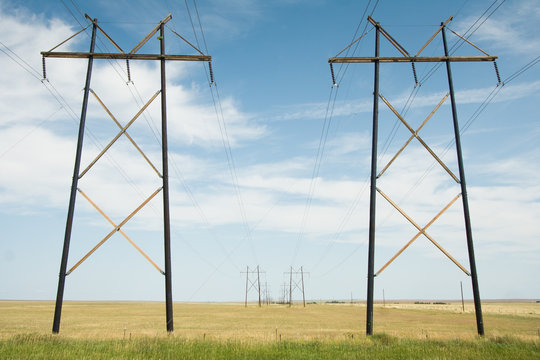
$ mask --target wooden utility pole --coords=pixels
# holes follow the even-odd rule
[[[126,238],[165,278],[166,327],[168,332],[173,332],[172,283],[172,273],[170,243],[169,188],[168,175],[167,120],[166,89],[166,76],[165,61],[207,61],[210,65],[211,57],[206,55],[189,43],[200,55],[169,55],[165,53],[165,36],[164,25],[173,17],[169,14],[142,40],[128,53],[124,52],[120,46],[98,25],[98,21],[85,14],[86,19],[92,23],[92,30],[91,43],[89,52],[60,52],[54,50],[77,35],[81,33],[84,29],[74,35],[48,51],[41,52],[43,59],[43,69],[45,78],[45,58],[79,58],[88,59],[87,73],[82,106],[74,170],[64,240],[52,332],[59,333],[65,283],[65,278],[79,266],[103,244],[117,232]],[[90,169],[122,135],[126,136],[162,180],[162,186],[146,199],[140,206],[121,222],[117,225],[78,186],[78,182]],[[137,114],[127,125],[123,126],[119,123],[97,94],[90,89],[93,62],[98,59],[124,59],[129,66],[128,60],[160,60],[161,89],[141,108]],[[163,191],[163,205],[165,272],[141,250],[124,232],[121,228],[160,191]],[[68,271],[67,266],[77,191],[81,193],[101,215],[105,217],[114,228],[109,234],[105,237]],[[84,133],[89,93],[94,95],[101,105],[121,130],[116,136],[81,173],[80,169],[81,158],[83,147]],[[161,94],[162,143],[162,172],[161,174],[126,131],[159,94]],[[120,52],[114,53],[103,53],[95,51],[95,43],[97,30],[101,32],[114,46]],[[138,50],[152,38],[159,30],[160,54],[137,54]],[[129,67],[128,66],[128,75],[130,79]]]
[[[307,306],[306,305],[305,298],[304,281],[304,277],[303,268],[302,265],[300,269],[301,273],[301,279],[302,291],[303,303],[303,307]]]
[[[88,60],[87,72],[80,120],[74,170],[72,180],[71,193],[69,202],[64,241],[56,300],[52,332],[56,334],[59,333],[63,300],[64,291],[67,266],[73,220],[78,184],[80,168],[84,137],[84,132],[91,79],[93,64],[93,57],[89,55]],[[94,53],[95,44],[97,19],[94,18],[91,38],[90,53]]]
[[[246,266],[246,275],[245,298],[245,307],[247,307],[248,290],[249,272],[249,266]]]
[[[293,270],[291,265],[290,272],[289,291],[289,307],[293,306],[292,305],[292,278]]]
[[[329,59],[334,85],[336,85],[333,70],[333,63],[374,63],[373,119],[372,130],[371,177],[368,259],[367,303],[366,326],[366,333],[371,336],[373,332],[373,299],[374,279],[415,240],[422,235],[426,237],[467,275],[471,276],[476,316],[478,335],[484,335],[481,305],[476,268],[468,203],[459,129],[451,70],[451,62],[494,62],[497,78],[500,83],[496,61],[497,57],[490,55],[460,35],[455,33],[460,38],[482,52],[485,56],[450,56],[447,46],[445,30],[452,17],[440,25],[439,29],[435,33],[415,55],[411,55],[376,21],[368,16],[368,21],[375,27],[375,57],[339,57],[339,55],[362,38],[357,39],[334,57]],[[414,64],[421,62],[444,62],[446,66],[453,121],[459,172],[459,178],[446,166],[420,137],[417,133],[448,97],[444,98],[417,130],[412,129],[405,120],[379,92],[379,72],[380,64],[389,62],[411,63],[416,86],[420,85],[417,80],[416,71]],[[377,186],[377,180],[386,170],[409,143],[416,138],[461,188],[461,192],[425,226],[421,227],[381,190]],[[376,198],[377,192],[384,198],[413,225],[419,232],[393,257],[376,273],[374,273]],[[437,243],[425,230],[456,201],[460,196],[462,199],[469,260],[470,272]],[[379,174],[377,174],[377,148],[379,97],[412,133],[411,137]],[[444,56],[438,57],[423,57],[419,55],[440,31],[444,47]],[[380,34],[384,36],[403,56],[383,57],[379,54]]]
[[[257,265],[257,286],[259,294],[259,307],[261,307],[261,277],[259,273],[259,265]]]
[[[462,312],[466,311],[465,310],[464,301],[463,290],[462,281],[460,281],[461,296],[462,308]]]

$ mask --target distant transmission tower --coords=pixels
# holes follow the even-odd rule
[[[258,306],[261,307],[262,301],[262,294],[264,294],[266,290],[261,291],[261,275],[265,276],[265,272],[260,270],[258,265],[254,270],[250,271],[249,266],[246,266],[246,271],[240,274],[246,274],[245,290],[245,307],[247,307],[248,297],[248,293],[251,289],[255,289],[258,295]]]
[[[54,50],[85,30],[85,28],[53,48],[49,51],[41,52],[43,59],[43,75],[46,80],[45,58],[81,58],[88,59],[88,63],[79,128],[75,161],[60,269],[52,333],[59,333],[66,275],[70,274],[103,244],[117,232],[127,239],[165,278],[166,318],[166,327],[168,332],[174,331],[173,320],[171,265],[170,236],[169,193],[167,131],[166,83],[165,61],[208,61],[211,70],[211,57],[206,55],[175,32],[174,33],[197,51],[201,55],[170,55],[165,53],[165,24],[172,18],[171,13],[164,19],[143,39],[128,53],[124,52],[121,48],[98,24],[97,20],[84,15],[92,24],[92,31],[90,48],[89,52],[59,52]],[[162,181],[162,186],[156,190],[121,222],[116,223],[84,192],[78,186],[78,182],[123,134],[128,139]],[[129,65],[129,60],[149,60],[160,61],[161,69],[161,87],[125,126],[121,125],[94,91],[90,88],[93,64],[94,59],[119,59],[126,60],[128,81],[131,81]],[[163,217],[165,264],[164,271],[141,250],[128,236],[122,229],[126,223],[156,196],[159,192],[163,192]],[[112,225],[113,229],[68,271],[67,267],[75,204],[78,192]],[[80,168],[88,101],[90,92],[92,94],[119,128],[119,132],[90,164],[81,173]],[[128,129],[153,101],[161,93],[162,147],[162,167],[161,172],[155,167],[128,133]],[[101,32],[119,52],[111,53],[96,52],[95,47],[97,31]],[[160,54],[141,54],[137,52],[159,31]]]
[[[280,302],[280,304],[287,304],[289,300],[289,284],[286,283],[288,282],[284,282],[281,286],[282,292]]]
[[[446,26],[452,18],[441,24],[439,28],[421,49],[415,55],[411,55],[376,21],[368,16],[368,21],[375,27],[375,57],[340,57],[338,56],[361,39],[366,33],[352,43],[334,57],[329,59],[333,85],[337,85],[335,79],[333,68],[333,63],[374,63],[373,120],[371,166],[370,214],[369,227],[367,303],[366,333],[371,336],[373,332],[373,301],[374,279],[379,274],[409,246],[419,237],[423,235],[441,251],[466,274],[471,277],[475,307],[478,335],[484,335],[484,330],[476,267],[470,218],[467,192],[455,98],[451,70],[451,62],[471,62],[484,61],[493,62],[499,84],[500,79],[496,63],[497,56],[491,56],[462,36],[452,31],[457,36],[484,54],[486,56],[450,56],[446,39]],[[426,62],[445,63],[447,75],[459,172],[459,177],[452,172],[423,140],[418,133],[421,129],[442,104],[448,96],[447,94],[417,129],[413,129],[403,117],[379,91],[379,71],[380,63],[390,63],[388,62],[411,63],[416,86],[420,85],[417,79],[415,63],[420,62]],[[386,194],[377,187],[377,181],[405,148],[415,138],[430,154],[436,161],[461,188],[461,192],[452,199],[432,220],[422,227],[418,224]],[[376,199],[377,192],[411,223],[419,232],[393,257],[375,274],[374,270]],[[462,201],[469,260],[470,272],[437,243],[426,231],[460,196]],[[383,169],[377,174],[377,154],[379,99],[381,99],[411,133],[410,138]],[[444,56],[436,57],[423,57],[419,56],[440,31],[444,48]],[[403,55],[395,57],[383,57],[379,55],[379,40],[381,34]]]
[[[305,296],[304,277],[305,271],[304,273],[302,265],[298,270],[294,271],[292,265],[289,271],[283,274],[288,275],[289,279],[289,288],[288,292],[289,298],[289,302],[288,300],[289,307],[292,306],[292,295],[295,290],[298,290],[302,292],[303,306],[306,307]]]

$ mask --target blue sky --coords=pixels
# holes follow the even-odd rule
[[[0,169],[0,299],[55,299],[86,66],[83,59],[47,59],[48,83],[40,83],[41,51],[48,50],[88,24],[81,13],[94,17],[125,51],[130,49],[169,13],[173,13],[166,35],[167,53],[194,54],[193,50],[169,31],[174,30],[212,56],[217,87],[209,87],[204,63],[167,63],[170,160],[173,296],[174,301],[242,301],[246,267],[260,266],[272,297],[279,300],[289,266],[305,268],[307,298],[318,299],[366,298],[368,211],[373,65],[335,66],[340,88],[332,88],[328,60],[366,29],[365,8],[409,53],[416,53],[449,15],[455,17],[448,27],[463,34],[474,24],[481,25],[469,39],[490,54],[500,56],[497,62],[503,81],[539,56],[540,38],[534,26],[540,21],[540,4],[533,0],[435,2],[361,1],[302,1],[210,0],[186,1],[195,26],[193,31],[185,1],[31,1],[21,2],[0,0],[0,88]],[[540,85],[540,67],[534,66],[499,88],[492,63],[453,64],[481,298],[539,298],[540,286],[536,275],[540,269],[540,161],[538,105]],[[67,278],[65,298],[87,300],[163,300],[165,279],[120,234],[116,234]],[[375,298],[400,299],[458,299],[461,280],[467,298],[472,298],[470,279],[422,236],[375,279]],[[81,181],[78,186],[118,224],[160,185],[159,178],[123,136]],[[459,187],[415,140],[380,179],[378,185],[422,227],[459,193]],[[124,125],[160,87],[158,63],[130,62],[132,83],[127,84],[125,62],[96,61],[91,87]],[[434,65],[416,64],[421,86],[415,90],[410,64],[383,64],[380,91],[416,129],[448,92],[444,66],[425,78]],[[377,199],[376,268],[380,267],[416,234],[416,230],[379,195]],[[77,199],[69,262],[70,267],[110,231],[112,227],[80,194]],[[122,229],[162,267],[161,193]],[[469,268],[460,200],[431,226],[428,232],[464,266]],[[450,108],[448,99],[419,133],[457,175]],[[83,155],[84,168],[119,129],[91,96]],[[156,165],[160,167],[159,96],[128,131]],[[381,101],[378,169],[382,168],[411,135]],[[88,51],[88,30],[58,49],[65,51]],[[373,56],[373,30],[355,46],[355,56]],[[421,54],[428,56],[443,55],[440,35]],[[466,43],[457,49],[454,55],[482,55]],[[381,55],[395,56],[398,52],[382,39]],[[158,52],[158,41],[153,37],[141,52]],[[112,51],[112,46],[100,34],[98,51]],[[476,112],[493,90],[497,94],[477,117]],[[449,43],[459,45],[458,38],[448,31]],[[204,44],[196,12],[204,32]]]

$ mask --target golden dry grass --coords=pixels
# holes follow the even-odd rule
[[[175,327],[174,336],[193,339],[203,339],[247,341],[274,341],[280,337],[284,340],[319,340],[344,339],[361,336],[365,333],[365,304],[310,304],[305,308],[296,304],[290,308],[284,305],[272,305],[259,308],[251,303],[246,309],[241,303],[174,303]],[[71,338],[100,339],[117,339],[146,336],[157,337],[167,336],[165,329],[164,304],[156,302],[75,302],[69,301],[64,303],[60,336]],[[461,303],[434,305],[407,303],[375,305],[374,327],[375,333],[385,333],[403,338],[458,339],[471,339],[476,337],[476,326],[472,303],[466,303],[466,313],[461,313]],[[539,339],[540,333],[540,304],[529,302],[495,303],[487,302],[483,304],[486,336],[511,336],[529,340]],[[0,339],[6,339],[19,334],[50,334],[55,303],[48,301],[0,301]]]

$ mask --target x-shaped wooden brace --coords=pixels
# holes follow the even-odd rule
[[[255,280],[251,280],[248,275],[248,278],[249,284],[248,291],[254,288],[257,290],[259,286],[259,279]]]
[[[392,262],[413,242],[422,234],[427,238],[456,265],[466,274],[469,275],[471,274],[439,244],[426,232],[426,229],[434,223],[461,195],[460,193],[449,202],[427,225],[422,228],[410,217],[395,203],[383,192],[379,188],[375,189],[399,212],[415,227],[417,228],[418,232],[407,244],[378,271],[375,275],[376,276],[380,273]]]
[[[293,280],[292,283],[292,289],[293,291],[297,289],[300,291],[302,290],[302,288],[301,279],[297,280]]]
[[[157,270],[164,274],[164,272],[134,243],[121,229],[131,218],[162,190],[161,186],[153,193],[131,213],[119,224],[117,225],[102,211],[101,211],[93,201],[91,201],[89,197],[79,189],[78,190],[114,227],[114,229],[109,233],[95,246],[72,267],[66,274],[67,276],[72,272],[113,235],[117,232],[119,232],[146,258],[155,266]]]
[[[397,158],[415,137],[424,147],[458,184],[459,180],[452,172],[423,140],[418,133],[450,95],[446,94],[443,98],[415,131],[403,118],[395,109],[383,95],[379,94],[379,96],[383,101],[398,118],[407,128],[412,134],[409,138],[377,176],[378,179]],[[377,276],[422,234],[425,236],[440,250],[464,272],[468,275],[470,275],[468,271],[433,239],[425,230],[434,223],[461,195],[460,193],[438,213],[426,226],[422,228],[417,224],[395,203],[383,192],[377,188],[378,192],[397,210],[412,224],[417,228],[418,233],[403,247],[374,275]]]
[[[135,121],[146,109],[158,95],[162,90],[157,91],[150,99],[137,113],[123,128],[108,109],[94,91],[91,90],[92,94],[96,97],[99,103],[103,106],[106,111],[111,117],[120,129],[120,131],[84,170],[80,173],[79,178],[80,180],[91,168],[110,148],[123,134],[128,138],[141,154],[159,176],[161,177],[161,175],[154,165],[150,161],[127,132],[127,130]]]
[[[415,137],[433,157],[447,172],[458,184],[460,182],[458,178],[452,172],[423,140],[418,134],[419,131],[448,97],[448,93],[437,106],[424,121],[419,128],[415,131],[403,118],[388,101],[381,93],[379,96],[383,101],[407,128],[412,134],[412,135],[402,148],[398,152],[377,177],[380,177],[383,173],[412,140]]]

